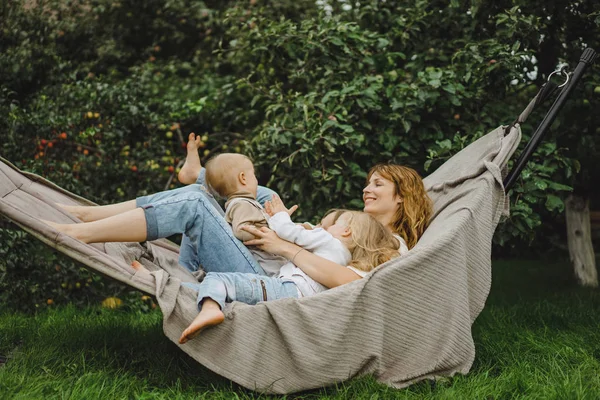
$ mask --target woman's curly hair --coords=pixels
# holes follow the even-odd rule
[[[425,189],[423,181],[417,172],[411,168],[394,164],[378,164],[370,169],[367,178],[367,185],[373,174],[377,173],[380,176],[394,183],[395,189],[395,195],[402,199],[395,214],[391,227],[393,232],[401,236],[406,242],[409,249],[413,248],[428,226],[433,212],[433,204]]]

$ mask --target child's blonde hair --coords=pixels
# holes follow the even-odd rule
[[[210,159],[205,166],[206,172],[205,181],[208,186],[221,197],[227,197],[234,192],[237,187],[236,180],[239,173],[249,167],[254,168],[251,159],[244,155],[235,153],[222,153]]]
[[[386,227],[369,214],[359,211],[353,211],[341,209],[330,210],[327,214],[335,213],[334,222],[343,215],[350,214],[349,220],[347,222],[351,232],[351,243],[349,249],[351,253],[352,259],[350,266],[366,272],[369,272],[381,264],[399,256],[399,251],[400,243]]]

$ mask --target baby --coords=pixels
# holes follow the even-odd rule
[[[231,225],[234,236],[243,242],[253,239],[253,235],[242,229],[243,225],[251,225],[257,228],[268,227],[269,216],[263,207],[256,199],[258,184],[252,161],[244,155],[232,153],[223,153],[209,160],[206,164],[206,184],[220,196],[227,199],[225,206],[225,221]],[[269,276],[277,275],[281,267],[288,261],[284,258],[253,247],[248,248],[254,257]],[[289,210],[285,210],[289,215],[298,207],[294,206]]]

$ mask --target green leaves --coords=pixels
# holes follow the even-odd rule
[[[562,212],[564,209],[564,203],[562,199],[556,195],[548,194],[545,204],[545,207],[550,211],[555,211]]]
[[[20,2],[10,1],[11,6],[2,8],[3,38],[0,44],[0,151],[65,187],[105,204],[164,189],[172,173],[167,171],[186,155],[181,143],[191,131],[210,137],[200,155],[204,158],[221,151],[243,151],[253,155],[263,182],[301,204],[300,218],[315,219],[332,206],[362,207],[361,192],[368,169],[377,162],[396,162],[416,168],[422,174],[430,173],[461,149],[495,127],[513,121],[537,90],[532,71],[543,77],[542,65],[554,66],[558,61],[575,63],[584,43],[593,47],[598,40],[584,33],[598,30],[588,3],[578,4],[578,15],[565,11],[565,19],[545,18],[556,3],[525,4],[509,9],[497,2],[436,4],[426,1],[366,1],[347,12],[335,1],[330,15],[322,14],[312,1],[279,1],[265,5],[227,1],[208,4],[186,0],[150,2],[98,0],[84,15],[59,0],[45,1],[46,6],[62,10],[60,19],[51,19],[39,10],[26,11]],[[518,181],[511,196],[513,215],[499,230],[496,242],[524,247],[544,226],[541,221],[560,217],[562,199],[580,177],[593,182],[598,141],[597,136],[599,97],[594,91],[600,84],[596,70],[582,91],[572,96],[588,102],[569,102],[553,128],[554,137],[547,137]],[[522,129],[527,137],[546,111],[541,107]],[[548,53],[557,57],[542,60],[540,45],[561,44]],[[89,112],[100,117],[84,117]]]

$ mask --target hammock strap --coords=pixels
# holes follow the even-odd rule
[[[507,176],[504,182],[505,192],[508,192],[512,187],[520,173],[550,127],[555,119],[558,113],[563,106],[571,92],[576,86],[586,69],[593,64],[597,54],[592,48],[586,48],[580,58],[579,62],[572,75],[570,81],[568,81],[558,96],[548,112],[532,136],[531,139],[515,163],[513,168]],[[538,97],[540,93],[538,94],[517,119],[518,122],[522,116],[527,117],[535,105]],[[553,90],[541,88],[540,92]]]
[[[504,132],[505,136],[509,134],[510,130],[517,125],[520,125],[526,121],[528,117],[536,106],[542,104],[556,93],[557,91],[560,92],[559,87],[557,84],[551,81],[548,81],[543,84],[538,92],[529,103],[527,107],[523,111],[515,120],[515,121],[506,127]]]

